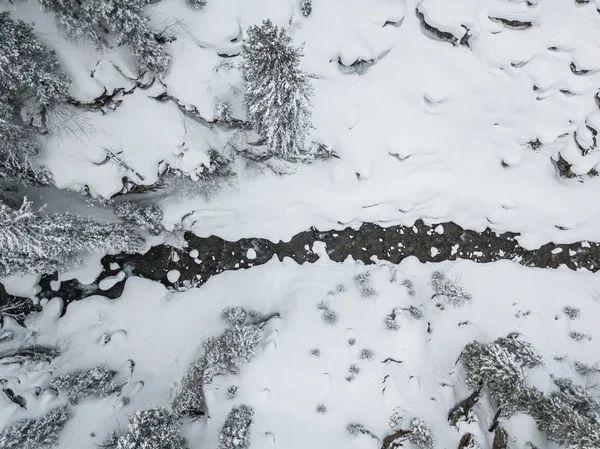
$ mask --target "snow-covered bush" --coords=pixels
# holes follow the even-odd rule
[[[588,340],[589,341],[591,340],[591,336],[588,334],[575,331],[573,331],[569,333],[570,338],[571,338],[576,341]]]
[[[137,226],[147,231],[153,235],[159,235],[163,230],[162,221],[164,217],[164,213],[157,205],[153,204],[146,206],[141,206],[129,201],[120,201],[115,204],[114,209],[115,215],[127,223]]]
[[[106,249],[114,251],[122,251],[135,252],[143,249],[145,245],[143,238],[130,228],[118,223],[99,223],[90,218],[76,216],[69,213],[59,212],[51,214],[33,210],[31,202],[24,200],[22,205],[17,209],[6,205],[0,197],[0,277],[23,273],[37,274],[67,269],[80,263],[75,253],[82,250],[95,251]]]
[[[384,324],[386,329],[388,330],[395,331],[399,330],[400,326],[396,320],[396,315],[394,311],[391,312],[391,313],[387,315],[384,319]]]
[[[389,418],[388,423],[393,432],[395,432],[401,429],[402,428],[403,416],[402,410],[399,408],[395,408]]]
[[[316,408],[316,412],[320,414],[325,414],[327,411],[327,407],[323,404],[319,404]]]
[[[166,71],[170,62],[170,56],[166,54],[157,40],[155,33],[150,29],[149,18],[143,13],[148,0],[130,0],[126,1],[112,0],[39,0],[44,10],[54,14],[59,25],[73,38],[83,38],[99,46],[107,45],[113,41],[118,45],[130,45],[133,54],[136,58],[142,72],[149,71],[160,74]]]
[[[130,417],[128,425],[120,432],[114,434],[101,446],[110,449],[188,449],[187,440],[179,434],[179,429],[180,425],[176,417],[170,413],[167,409],[160,407],[158,408],[148,409],[136,411],[133,416]]]
[[[90,369],[80,370],[65,374],[53,379],[49,383],[49,387],[65,393],[69,398],[72,403],[77,403],[78,400],[89,396],[102,397],[108,396],[116,391],[117,387],[113,380],[116,373],[105,366],[101,365]]]
[[[521,367],[530,369],[543,366],[544,362],[542,357],[536,349],[529,343],[520,339],[519,338],[518,334],[510,334],[506,337],[501,337],[494,341],[495,344],[505,349],[514,356]]]
[[[300,9],[303,16],[306,17],[310,16],[310,15],[312,11],[312,0],[301,0]]]
[[[350,435],[355,436],[365,431],[365,427],[362,424],[354,422],[350,423],[346,426],[346,430]]]
[[[246,326],[238,326],[226,329],[222,334],[216,337],[209,337],[203,344],[203,354],[192,365],[183,379],[179,390],[173,399],[172,410],[177,416],[198,417],[206,414],[206,406],[203,389],[205,384],[209,383],[215,375],[234,372],[243,364],[249,362],[255,354],[255,350],[262,337],[262,325],[248,325]]]
[[[410,296],[415,296],[415,294],[416,294],[414,285],[412,281],[408,279],[404,279],[402,283],[402,284],[405,288],[406,286],[407,292]]]
[[[333,324],[337,323],[339,317],[337,313],[335,311],[327,309],[322,312],[322,318],[325,322],[329,324]]]
[[[226,123],[231,123],[233,119],[231,108],[231,104],[225,101],[221,100],[216,100],[214,107],[214,117],[217,121]]]
[[[241,70],[245,87],[244,102],[250,121],[256,130],[263,138],[271,154],[287,160],[306,159],[305,139],[311,126],[311,110],[310,99],[312,92],[308,74],[299,69],[301,49],[293,47],[291,39],[285,29],[275,26],[270,20],[266,20],[259,26],[250,26],[242,46],[242,59]]]
[[[435,440],[432,434],[430,426],[424,421],[418,418],[414,418],[411,423],[409,429],[409,433],[408,437],[409,441],[419,448],[422,449],[434,449]]]
[[[221,313],[221,318],[227,322],[231,326],[239,326],[243,325],[246,320],[248,314],[244,308],[240,307],[228,307],[223,309]]]
[[[585,376],[589,376],[597,374],[600,374],[600,361],[592,365],[587,364],[579,361],[574,361],[574,367],[575,371],[580,375]]]
[[[563,310],[564,314],[570,319],[573,320],[577,319],[580,315],[580,309],[574,307],[568,306],[566,306]]]
[[[187,2],[192,8],[197,9],[201,9],[205,7],[207,3],[207,0],[187,0]]]
[[[246,449],[250,447],[251,425],[252,427],[254,412],[252,408],[242,403],[241,405],[233,408],[229,413],[223,425],[220,430],[218,449]]]
[[[431,280],[431,286],[434,292],[433,297],[441,297],[446,302],[455,307],[461,307],[472,300],[472,296],[461,286],[454,281],[447,278],[445,274],[439,271],[435,271],[432,275]]]
[[[473,342],[466,345],[461,354],[460,359],[465,369],[465,382],[470,389],[475,390],[485,384],[488,388],[491,396],[502,406],[510,408],[515,402],[518,395],[525,387],[525,374],[516,357],[506,349],[496,343],[486,344],[478,342]]]
[[[600,403],[586,391],[586,389],[581,386],[576,384],[569,378],[557,378],[553,380],[558,389],[550,394],[550,398],[558,398],[562,401],[567,404],[580,414],[585,417],[593,421],[600,422]]]
[[[361,350],[359,354],[360,359],[364,359],[369,360],[373,359],[374,355],[374,351],[369,348],[365,348]]]
[[[5,449],[42,449],[51,448],[58,445],[60,433],[71,416],[69,408],[65,405],[54,409],[37,419],[22,419],[15,422],[0,432],[0,448]]]
[[[204,387],[204,373],[205,365],[202,358],[193,363],[182,380],[180,388],[173,399],[171,407],[174,414],[178,417],[184,417],[197,418],[206,414],[206,404],[203,387]]]
[[[540,391],[534,388],[527,388],[520,397],[520,410],[530,415],[536,422],[539,429],[546,433],[548,440],[570,449],[594,449],[600,447],[600,425],[596,420],[591,420],[577,411],[560,395],[545,395]]]
[[[363,273],[358,274],[353,278],[359,289],[362,297],[365,298],[372,297],[376,295],[376,290],[372,286],[372,282],[370,273],[368,271]]]
[[[231,385],[227,388],[226,395],[227,399],[235,399],[237,396],[238,389],[239,389],[237,385]]]
[[[247,363],[254,357],[256,346],[260,343],[262,336],[262,330],[260,325],[249,325],[238,327],[228,328],[219,337],[210,337],[203,343],[204,355],[203,357],[206,365],[206,373],[209,379],[216,374],[226,372],[235,372],[242,364]]]

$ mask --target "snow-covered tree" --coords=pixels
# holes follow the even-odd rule
[[[188,444],[186,439],[180,435],[179,430],[180,425],[176,417],[170,413],[167,409],[160,407],[158,408],[148,409],[136,411],[134,415],[130,417],[128,425],[119,433],[115,433],[101,446],[110,449],[188,449]]]
[[[206,403],[204,393],[204,376],[205,364],[202,357],[193,363],[182,380],[180,388],[173,399],[171,408],[176,416],[181,417],[197,418],[206,414]]]
[[[220,430],[218,449],[246,449],[250,447],[250,438],[254,412],[252,408],[244,404],[232,408]]]
[[[435,439],[431,431],[431,427],[426,422],[419,418],[414,418],[411,422],[409,429],[408,440],[416,446],[421,449],[434,449]]]
[[[114,40],[115,44],[120,45],[129,44],[142,72],[149,71],[159,74],[164,73],[167,69],[170,61],[170,57],[159,43],[154,32],[150,29],[149,19],[143,12],[148,0],[39,0],[44,10],[54,13],[58,23],[72,38],[82,38],[90,41],[99,46],[108,45]]]
[[[26,449],[51,448],[58,445],[60,433],[71,416],[69,408],[65,405],[54,409],[37,419],[22,419],[15,422],[0,432],[0,448],[5,449]]]
[[[96,251],[107,249],[114,251],[138,251],[144,248],[144,239],[130,228],[118,223],[99,223],[90,218],[77,216],[63,212],[48,214],[41,210],[34,210],[30,201],[24,200],[20,207],[14,208],[4,203],[0,197],[0,277],[23,273],[37,274],[67,269],[79,263],[76,253],[83,250]]]
[[[506,337],[501,337],[495,340],[494,343],[505,349],[514,356],[521,367],[531,369],[544,365],[543,358],[531,344],[519,338],[518,334],[510,334]]]
[[[242,46],[242,62],[241,66],[242,76],[245,86],[244,102],[249,118],[255,129],[263,138],[270,152],[277,157],[289,160],[302,159],[305,155],[305,140],[311,125],[311,109],[310,98],[312,94],[312,87],[309,80],[310,76],[299,68],[300,60],[302,56],[301,48],[293,47],[291,39],[285,29],[275,26],[269,19],[259,25],[250,26]]]
[[[65,374],[53,379],[49,383],[49,387],[65,393],[69,398],[72,403],[77,403],[80,398],[84,398],[89,396],[102,397],[108,396],[116,391],[117,387],[113,380],[116,372],[102,365],[94,368],[77,370],[73,372]]]
[[[551,397],[558,398],[563,402],[567,404],[584,417],[596,422],[600,422],[600,402],[595,398],[591,396],[585,388],[580,385],[575,384],[570,378],[555,378],[553,380],[558,389],[550,394]]]
[[[70,79],[61,70],[55,53],[46,48],[36,37],[30,25],[22,21],[13,21],[7,12],[1,12],[0,17],[0,89],[0,178],[15,181],[32,182],[45,184],[51,181],[48,173],[36,163],[41,151],[30,137],[29,132],[19,118],[19,112],[26,103],[33,110],[41,113],[48,108],[66,97],[70,86]]]
[[[153,204],[146,206],[141,206],[129,201],[120,201],[115,204],[114,209],[115,215],[124,221],[139,227],[147,231],[153,235],[159,235],[163,230],[162,221],[164,217],[164,213],[157,205]]]
[[[231,326],[239,326],[243,325],[247,317],[247,313],[245,309],[241,307],[228,307],[223,309],[221,313],[221,318],[227,322]]]

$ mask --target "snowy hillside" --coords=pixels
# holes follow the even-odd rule
[[[132,449],[469,448],[512,449],[600,449],[600,357],[597,318],[600,314],[600,207],[597,200],[600,189],[600,0],[130,0],[0,0],[0,79],[0,414],[0,449],[93,448]]]

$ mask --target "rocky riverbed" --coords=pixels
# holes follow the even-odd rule
[[[600,249],[598,243],[582,242],[567,244],[547,244],[535,250],[526,250],[518,244],[515,233],[498,234],[488,229],[482,232],[466,230],[453,223],[428,224],[418,221],[412,226],[397,226],[385,228],[374,224],[364,224],[358,229],[347,228],[343,230],[321,231],[311,229],[295,235],[290,241],[276,243],[263,239],[249,238],[231,242],[214,236],[202,238],[187,232],[184,236],[187,247],[177,248],[165,244],[156,246],[144,254],[126,254],[108,255],[101,260],[104,270],[94,283],[85,285],[76,280],[62,282],[57,289],[57,274],[42,276],[38,299],[61,297],[65,303],[64,314],[69,303],[94,295],[100,295],[113,299],[121,296],[127,276],[138,276],[158,281],[171,288],[181,290],[200,285],[213,276],[227,270],[241,269],[263,264],[275,256],[281,260],[287,256],[298,263],[314,263],[319,257],[313,250],[314,242],[324,242],[330,260],[340,262],[350,257],[368,264],[381,260],[397,263],[406,257],[413,256],[424,262],[439,262],[448,260],[465,259],[485,263],[501,260],[510,260],[526,266],[545,268],[556,268],[562,265],[574,270],[585,269],[596,272],[600,266]],[[37,308],[32,301],[13,297],[0,288],[0,304],[19,303],[13,311],[14,315],[24,315]]]

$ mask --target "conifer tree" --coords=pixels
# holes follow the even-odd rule
[[[275,26],[269,19],[260,24],[249,27],[246,38],[242,46],[242,61],[241,68],[245,89],[244,101],[248,116],[255,129],[263,138],[270,152],[277,157],[289,160],[298,160],[306,157],[305,140],[310,128],[311,112],[310,98],[312,94],[312,87],[309,81],[309,75],[299,68],[302,49],[294,47],[290,38],[285,29]]]

